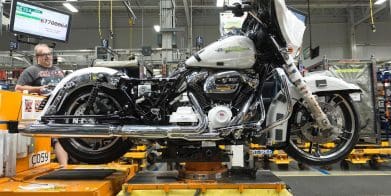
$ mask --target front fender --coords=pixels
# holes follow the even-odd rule
[[[90,67],[88,68],[84,68],[76,71],[68,75],[60,81],[60,83],[56,85],[55,89],[52,91],[51,95],[46,104],[41,114],[42,115],[49,113],[54,112],[54,111],[62,100],[66,97],[67,93],[67,92],[72,86],[84,84],[91,83],[94,77],[93,76],[98,74],[102,74],[107,77],[108,76],[112,76],[118,73],[119,73],[119,71],[114,69],[102,67]]]
[[[313,74],[304,78],[310,90],[313,94],[332,93],[348,93],[363,92],[358,86],[344,81],[338,78],[326,76],[321,74]],[[281,119],[284,119],[289,113],[287,108],[289,108],[288,102],[281,91],[275,95],[271,103],[267,112],[266,123],[266,127]],[[270,130],[270,132],[268,140],[270,145],[276,145],[285,143],[288,133],[287,126],[289,121],[285,121],[278,126]],[[285,78],[288,87],[291,100],[292,108],[296,102],[302,98],[300,93],[298,89],[286,78],[288,78],[283,70],[277,70],[277,73],[281,79]]]
[[[343,80],[338,78],[326,76],[321,74],[312,74],[312,75],[304,77],[305,80],[308,86],[313,94],[324,92],[340,92],[351,93],[360,92],[362,91],[357,85],[346,82]]]

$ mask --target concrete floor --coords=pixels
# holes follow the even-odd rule
[[[378,170],[371,169],[368,164],[358,165],[350,165],[350,168],[347,172],[340,169],[339,164],[331,165],[329,169],[325,169],[320,167],[309,167],[305,170],[299,170],[296,161],[289,165],[288,170],[279,170],[275,165],[271,164],[271,171],[280,178],[290,187],[293,194],[301,196],[368,196],[391,195],[391,163],[385,163],[380,166]]]
[[[322,167],[307,166],[305,170],[300,170],[296,161],[292,161],[286,169],[279,169],[276,164],[270,163],[270,170],[289,186],[293,195],[304,196],[387,196],[391,196],[391,162],[381,164],[378,170],[371,169],[368,164],[355,165],[351,164],[349,170],[341,170],[339,163],[330,166],[326,169]],[[156,164],[159,166],[152,170],[157,171],[166,171],[166,164]]]

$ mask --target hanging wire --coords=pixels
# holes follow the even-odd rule
[[[376,32],[376,28],[373,15],[373,0],[371,0],[369,1],[370,5],[370,17],[371,21],[369,22],[371,22],[371,26],[372,32]]]
[[[102,40],[102,36],[101,25],[101,0],[98,0],[98,31],[100,40]]]
[[[113,28],[113,0],[110,0],[110,34],[112,40],[114,35]]]
[[[307,0],[307,6],[308,18],[309,34],[310,44],[309,42],[310,46],[310,50],[312,50],[312,26],[311,15],[310,0]]]

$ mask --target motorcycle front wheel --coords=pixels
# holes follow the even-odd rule
[[[359,119],[358,114],[349,95],[345,94],[327,94],[323,95],[318,95],[317,99],[319,104],[333,126],[337,127],[339,131],[335,133],[327,132],[320,130],[316,125],[315,121],[310,114],[302,102],[297,102],[294,107],[292,116],[289,121],[288,141],[285,150],[289,156],[300,162],[312,165],[326,165],[334,163],[345,158],[351,151],[359,139]]]
[[[91,164],[104,164],[118,159],[131,148],[133,144],[127,139],[116,137],[110,138],[59,138],[60,143],[66,152],[68,152],[70,156],[81,162]],[[88,113],[85,113],[87,101],[91,94],[91,88],[83,88],[72,94],[69,99],[67,99],[63,107],[61,108],[60,113],[70,115],[75,115],[79,116],[86,115],[103,115],[112,113],[121,109],[121,96],[116,91],[109,89],[103,89],[99,92]],[[98,122],[94,119],[82,118],[84,119],[79,119],[65,120],[65,123],[78,124],[97,124]]]

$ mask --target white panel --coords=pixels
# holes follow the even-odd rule
[[[0,176],[1,178],[4,174],[4,165],[5,155],[4,151],[5,141],[5,133],[6,131],[1,130],[0,133]]]
[[[231,145],[232,155],[233,153],[231,163],[233,167],[243,167],[244,165],[244,152],[243,145]]]
[[[28,152],[27,153],[28,149],[28,146],[30,141],[30,137],[22,136],[19,132],[17,135],[17,158],[23,158],[27,156]]]
[[[5,153],[4,151],[5,159],[4,157],[5,163],[5,176],[14,176],[16,173],[16,156],[17,138],[17,134],[11,134],[7,133],[5,137]]]

